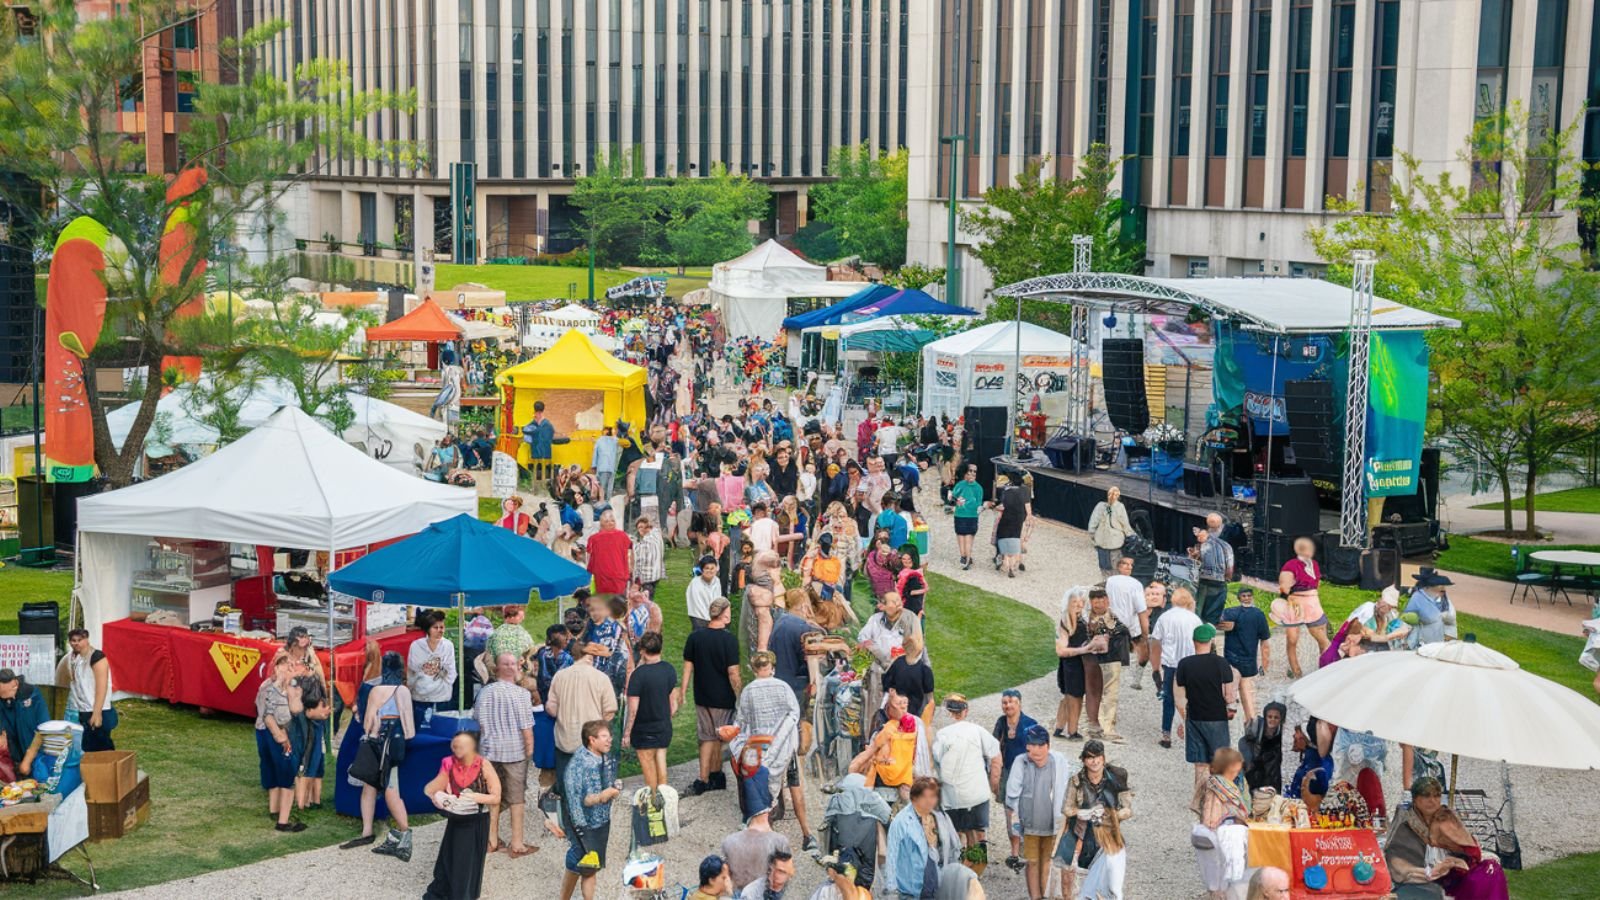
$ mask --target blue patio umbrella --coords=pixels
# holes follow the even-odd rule
[[[865,306],[883,300],[896,293],[897,289],[891,286],[882,284],[872,284],[842,300],[829,306],[788,317],[783,322],[784,328],[793,331],[799,331],[810,327],[839,324],[846,314]]]
[[[458,608],[458,689],[464,707],[464,642],[459,638],[468,606],[526,603],[535,592],[544,601],[564,596],[589,583],[591,575],[582,567],[557,555],[538,542],[464,514],[431,525],[415,535],[371,553],[328,575],[329,588],[367,601]]]

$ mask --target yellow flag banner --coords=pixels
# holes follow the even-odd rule
[[[230,692],[236,690],[259,660],[262,655],[258,649],[246,647],[220,642],[212,642],[209,653]]]

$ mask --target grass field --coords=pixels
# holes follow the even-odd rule
[[[1516,561],[1512,556],[1512,545],[1472,537],[1451,535],[1450,540],[1450,549],[1442,553],[1436,561],[1436,566],[1445,571],[1509,581],[1514,578],[1516,571]],[[1556,550],[1575,550],[1600,551],[1600,545],[1562,545],[1524,544],[1520,546],[1524,552]]]
[[[1595,514],[1600,514],[1600,487],[1581,487],[1535,495],[1535,510],[1541,512],[1565,512]],[[1481,510],[1502,510],[1506,505],[1502,502],[1491,502],[1471,507]],[[1524,509],[1524,497],[1512,499],[1511,506],[1515,512]]]
[[[435,284],[445,287],[464,282],[477,282],[494,289],[506,291],[508,301],[515,302],[570,298],[584,300],[588,295],[588,268],[541,265],[471,265],[439,264]],[[597,268],[595,275],[596,296],[602,298],[606,289],[626,282],[643,274],[659,274],[668,276],[668,293],[679,298],[689,291],[707,286],[710,274],[709,269],[689,269],[684,277],[677,275],[675,269],[627,269]]]
[[[30,433],[34,430],[33,417],[33,405],[18,404],[9,406],[0,407],[0,434]]]

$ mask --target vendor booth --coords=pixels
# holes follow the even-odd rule
[[[603,316],[578,304],[568,304],[557,309],[536,313],[527,317],[525,326],[520,339],[522,346],[541,352],[550,348],[569,331],[575,330],[583,332],[597,348],[604,352],[612,352],[618,344],[615,340],[601,331]]]
[[[449,316],[432,299],[425,300],[412,311],[399,318],[381,325],[366,329],[366,342],[386,342],[425,343],[427,347],[426,368],[435,369],[439,367],[439,344],[462,339],[462,329],[457,320]]]
[[[1016,394],[1012,386],[1016,380],[1014,364],[1019,353],[1019,331],[1015,322],[997,322],[934,341],[922,347],[922,377],[921,408],[924,415],[961,416],[967,407],[1005,407]],[[1046,416],[1058,419],[1065,413],[1064,377],[1073,365],[1066,335],[1026,322],[1020,327],[1020,352],[1023,376],[1031,391],[1040,395]]]
[[[325,573],[365,554],[371,548],[413,534],[435,521],[477,509],[475,493],[406,476],[350,447],[298,408],[286,407],[240,440],[169,475],[79,501],[78,596],[86,629],[112,662],[113,682],[119,690],[253,716],[255,693],[283,636],[296,624],[307,627],[317,648],[337,647],[337,685],[349,701],[359,677],[364,637],[375,636],[386,649],[404,650],[415,634],[407,634],[404,610],[328,595],[321,583]]]
[[[827,268],[807,262],[775,241],[769,240],[740,257],[714,266],[709,286],[713,305],[725,325],[729,338],[751,337],[769,339],[780,331],[793,303],[809,299],[845,298],[857,293],[863,286],[860,282],[829,282]]]
[[[1024,403],[1039,395],[1055,433],[997,428],[999,444],[986,453],[1000,470],[1026,469],[1035,473],[1035,512],[1081,528],[1110,487],[1117,487],[1157,551],[1180,553],[1192,543],[1191,529],[1214,511],[1239,527],[1232,538],[1240,572],[1274,580],[1297,535],[1321,538],[1329,576],[1350,584],[1359,578],[1365,547],[1408,555],[1433,548],[1437,483],[1425,476],[1423,444],[1429,377],[1426,330],[1459,323],[1369,293],[1318,280],[1257,278],[1165,279],[1083,271],[1034,279],[998,289],[1000,297],[1062,303],[1071,312],[1075,340],[1055,335],[1055,351],[1039,354],[1060,367],[1041,370],[1018,395]],[[1016,351],[1003,337],[989,345],[990,368],[964,372],[954,350],[1003,328],[990,325],[925,348],[929,410],[956,414],[977,403],[971,389],[982,388],[1019,425],[1003,375]],[[1063,408],[1050,404],[1059,387]]]
[[[504,308],[507,303],[506,291],[493,289],[481,284],[469,283],[458,283],[452,287],[433,290],[426,299],[444,309],[453,310]]]
[[[532,419],[535,403],[541,401],[559,439],[567,440],[554,446],[552,460],[557,465],[577,464],[587,469],[592,459],[594,440],[605,426],[615,426],[619,419],[641,429],[645,423],[645,397],[648,379],[646,369],[621,361],[597,347],[582,331],[569,330],[548,350],[533,359],[498,373],[495,382],[506,394],[501,450],[515,454],[521,464],[528,465],[527,445],[520,440],[521,429]]]
[[[427,458],[426,449],[433,447],[446,431],[444,424],[394,404],[351,391],[346,395],[354,414],[353,422],[339,437],[371,457],[406,474],[418,474],[417,457]],[[154,428],[146,437],[147,453],[154,457],[164,456],[176,447],[197,458],[209,452],[222,441],[219,431],[204,420],[213,410],[194,383],[187,383],[178,386],[157,402],[157,415],[163,417],[159,448]],[[238,424],[251,430],[263,424],[282,407],[299,405],[299,398],[290,385],[280,379],[266,379],[234,391],[232,401],[238,403]],[[113,444],[120,450],[139,411],[139,404],[129,404],[107,414],[106,419]]]

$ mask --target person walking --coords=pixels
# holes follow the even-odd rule
[[[599,483],[600,491],[597,503],[603,507],[610,508],[613,499],[616,475],[621,452],[621,445],[614,433],[613,427],[608,425],[603,428],[601,435],[594,439],[591,466]]]
[[[554,674],[544,699],[546,711],[555,719],[555,773],[558,792],[565,789],[565,774],[572,758],[583,746],[583,732],[587,723],[598,719],[610,723],[617,713],[618,701],[612,680],[595,666],[595,656],[590,651],[604,649],[575,638],[567,647],[574,663]],[[608,736],[605,749],[609,752],[611,743]]]
[[[1032,900],[1048,896],[1047,884],[1058,839],[1066,824],[1064,814],[1067,786],[1073,773],[1070,763],[1064,755],[1050,748],[1050,734],[1041,725],[1028,728],[1026,754],[1012,766],[1005,793],[1005,804],[1011,821],[1011,831],[1020,836],[1028,896]]]
[[[508,852],[514,860],[538,848],[529,848],[525,842],[525,802],[528,764],[534,750],[533,713],[530,693],[518,683],[521,673],[520,658],[504,652],[496,658],[495,680],[481,690],[473,711],[481,733],[483,757],[489,761],[501,789],[495,802],[488,804],[490,826],[487,839],[489,852],[496,852],[500,847],[499,832],[500,809],[503,804],[510,809],[511,837]]]
[[[1194,528],[1192,532],[1196,543],[1190,549],[1189,554],[1198,564],[1199,614],[1203,621],[1216,627],[1221,621],[1227,599],[1227,585],[1232,576],[1231,562],[1233,554],[1231,549],[1223,540],[1204,528]]]
[[[535,647],[536,642],[525,626],[526,606],[518,604],[508,604],[501,609],[502,624],[495,627],[486,640],[484,650],[488,654],[491,668],[495,665],[494,661],[502,654],[509,653],[521,660]]]
[[[1092,871],[1101,853],[1109,851],[1098,842],[1102,833],[1099,828],[1108,818],[1116,823],[1117,837],[1121,837],[1120,823],[1132,817],[1132,794],[1126,769],[1107,764],[1104,743],[1091,740],[1086,743],[1080,754],[1081,769],[1070,779],[1067,787],[1064,812],[1067,829],[1057,850],[1056,860],[1064,866],[1062,897],[1073,897],[1071,879],[1076,872]],[[1092,879],[1086,878],[1084,888],[1086,892]],[[1096,885],[1095,890],[1105,890],[1105,885]],[[1120,886],[1121,879],[1119,875],[1114,879]],[[1096,896],[1082,892],[1078,896]]]
[[[641,585],[650,599],[654,599],[657,584],[666,577],[663,537],[655,519],[641,516],[636,522],[636,539],[632,544],[631,572],[632,580]]]
[[[424,900],[475,900],[481,895],[483,871],[491,828],[491,814],[485,809],[497,807],[501,799],[501,785],[494,767],[479,755],[479,733],[461,730],[451,740],[451,754],[443,760],[439,771],[423,790],[445,817],[446,825],[430,883],[424,893]]]
[[[644,780],[651,793],[652,803],[661,804],[660,788],[666,781],[666,752],[672,740],[672,717],[676,714],[679,704],[677,670],[661,660],[662,638],[660,632],[648,631],[641,637],[638,644],[641,660],[629,680],[627,687],[627,721],[623,730],[623,746],[633,748],[637,753]]]
[[[954,827],[949,818],[940,808],[940,789],[938,781],[931,777],[921,777],[912,782],[910,800],[893,819],[888,830],[884,872],[889,888],[886,897],[901,900],[917,900],[938,896],[966,896],[941,888],[947,879],[970,881],[971,869],[964,876],[952,869],[965,869],[960,864],[962,849]]]
[[[1240,588],[1237,596],[1240,605],[1223,610],[1219,626],[1224,635],[1223,656],[1234,669],[1234,690],[1242,707],[1246,721],[1253,721],[1257,714],[1255,687],[1257,675],[1268,670],[1270,658],[1270,625],[1264,612],[1254,605],[1254,590],[1247,586]]]
[[[1102,687],[1097,717],[1090,725],[1090,736],[1120,744],[1125,740],[1116,730],[1122,670],[1128,663],[1130,642],[1128,629],[1110,610],[1109,598],[1103,589],[1095,588],[1089,591],[1089,610],[1088,631],[1094,639],[1103,639],[1103,651],[1092,653],[1090,657],[1099,665]]]
[[[977,483],[978,467],[974,464],[968,464],[964,470],[962,480],[954,484],[950,490],[953,506],[953,522],[958,545],[959,565],[964,571],[971,568],[974,539],[978,532],[979,516],[984,505],[983,488]]]
[[[737,896],[739,900],[785,900],[786,894],[795,875],[795,867],[793,853],[786,851],[774,851],[769,858],[765,874],[748,884]]]
[[[84,728],[82,747],[84,752],[115,750],[112,734],[118,723],[118,717],[110,699],[111,679],[109,662],[104,653],[93,646],[87,629],[75,628],[67,633],[69,652],[66,658],[70,686],[67,705],[68,717]]]
[[[719,732],[722,727],[732,723],[741,683],[738,640],[730,631],[731,605],[726,599],[719,597],[709,602],[707,627],[691,632],[683,648],[684,670],[677,700],[681,706],[683,687],[693,687],[696,715],[696,730],[699,749],[699,777],[683,792],[688,796],[697,796],[708,791],[725,790],[727,786],[722,759],[725,746]]]
[[[1077,896],[1079,900],[1123,900],[1127,862],[1124,838],[1121,827],[1121,821],[1116,815],[1107,815],[1094,820],[1089,832],[1094,835],[1099,850],[1085,875]]]
[[[1107,499],[1097,504],[1091,513],[1087,528],[1096,551],[1102,575],[1109,575],[1127,539],[1135,534],[1125,507],[1120,500],[1121,494],[1120,487],[1111,487],[1107,492]]]
[[[625,532],[617,526],[615,513],[608,508],[601,512],[598,531],[589,537],[585,549],[587,557],[587,569],[594,577],[596,594],[623,594],[629,581],[632,541]]]
[[[1145,596],[1145,586],[1133,576],[1134,558],[1123,555],[1116,560],[1116,573],[1106,580],[1105,587],[1113,614],[1128,628],[1133,652],[1138,664],[1138,671],[1129,673],[1132,689],[1142,690],[1146,667],[1149,662],[1147,639],[1150,629],[1150,612]]]
[[[685,593],[685,602],[692,629],[696,631],[707,628],[711,618],[710,609],[714,601],[723,597],[719,576],[719,569],[716,557],[707,553],[699,559],[693,571],[694,576],[689,583]]]
[[[739,695],[734,722],[737,732],[729,748],[736,765],[744,758],[746,747],[754,751],[764,743],[766,749],[760,753],[760,763],[773,779],[782,777],[789,804],[793,809],[803,837],[802,849],[809,852],[817,845],[806,816],[801,765],[798,760],[800,707],[790,686],[775,677],[775,655],[768,650],[751,653],[750,664],[755,678]],[[781,792],[779,796],[780,809],[784,798]]]
[[[558,623],[546,627],[546,643],[532,654],[527,667],[533,673],[534,693],[531,699],[535,707],[533,718],[534,746],[532,765],[538,769],[541,787],[548,788],[555,782],[554,774],[556,762],[555,731],[555,719],[545,704],[555,675],[573,664],[573,658],[566,648],[574,637],[566,625]]]
[[[292,715],[287,689],[292,681],[287,655],[279,654],[273,660],[271,677],[262,680],[256,698],[256,733],[262,784],[269,792],[269,810],[276,813],[276,830],[282,832],[298,832],[306,829],[304,822],[290,821],[296,777],[295,756],[288,728]],[[31,775],[32,761],[27,755],[18,759],[19,778]],[[6,749],[14,746],[10,733],[4,735]],[[14,676],[9,684],[21,684]]]
[[[1216,635],[1215,627],[1203,623],[1192,632],[1195,653],[1178,663],[1173,682],[1177,692],[1176,702],[1180,717],[1177,734],[1185,740],[1186,760],[1195,766],[1195,783],[1197,788],[1204,783],[1218,750],[1231,748],[1229,729],[1230,711],[1225,700],[1224,687],[1233,680],[1232,668],[1223,657],[1212,653],[1212,644]]]
[[[406,743],[415,736],[412,698],[404,682],[405,664],[399,654],[391,651],[384,654],[382,661],[381,683],[372,689],[367,698],[363,730],[368,739],[385,748],[379,752],[383,762],[378,774],[378,786],[363,784],[361,806],[364,829],[360,837],[340,845],[343,850],[372,843],[376,802],[380,787],[395,827],[389,829],[385,841],[370,851],[380,855],[391,855],[407,863],[411,856],[413,838],[403,800],[399,791],[399,768],[405,757]]]
[[[1308,535],[1295,538],[1293,545],[1295,556],[1284,563],[1278,576],[1279,595],[1271,604],[1271,618],[1285,629],[1286,649],[1290,678],[1299,678],[1302,673],[1298,652],[1300,628],[1304,627],[1316,643],[1319,657],[1329,646],[1328,619],[1322,608],[1318,590],[1322,573],[1315,559],[1315,543]]]
[[[865,710],[875,711],[882,706],[883,678],[894,659],[893,651],[898,648],[903,650],[911,639],[922,640],[921,619],[906,611],[898,593],[891,591],[884,594],[877,604],[878,610],[868,620],[857,634],[857,648],[869,652],[872,660],[865,682]]]
[[[1079,586],[1069,589],[1064,599],[1063,613],[1057,623],[1055,651],[1058,658],[1057,683],[1062,698],[1058,705],[1053,736],[1072,741],[1082,740],[1079,724],[1086,696],[1094,697],[1094,705],[1088,713],[1091,728],[1097,725],[1098,705],[1103,686],[1101,670],[1093,655],[1106,649],[1110,641],[1090,634],[1087,614],[1089,589]]]
[[[745,827],[724,837],[718,847],[719,854],[727,863],[731,885],[735,895],[764,875],[769,861],[775,853],[792,853],[788,837],[771,830],[770,815],[772,796],[766,784],[752,783],[748,786],[752,808],[747,813]]]
[[[1172,726],[1176,709],[1176,697],[1174,687],[1177,665],[1195,652],[1193,634],[1203,623],[1194,612],[1194,598],[1187,588],[1179,587],[1173,589],[1170,603],[1152,626],[1150,642],[1152,658],[1160,665],[1162,673],[1161,691],[1162,717],[1161,747],[1170,749]]]
[[[968,720],[969,704],[964,694],[952,693],[945,697],[944,708],[953,721],[938,731],[932,747],[932,755],[941,787],[941,803],[967,849],[986,843],[991,802],[999,792],[1002,761],[1000,744],[993,735]]]
[[[614,763],[611,757],[612,738],[609,717],[585,722],[581,727],[582,746],[574,753],[564,775],[563,783],[569,842],[560,894],[561,900],[571,900],[574,890],[580,887],[584,900],[595,900],[599,874],[605,867],[611,817],[611,804],[620,793],[620,782],[616,780]]]
[[[1028,493],[1019,485],[1008,487],[1001,491],[992,504],[1000,513],[995,527],[996,549],[996,568],[1004,572],[1007,577],[1014,578],[1021,565],[1023,528],[1029,520]]]

